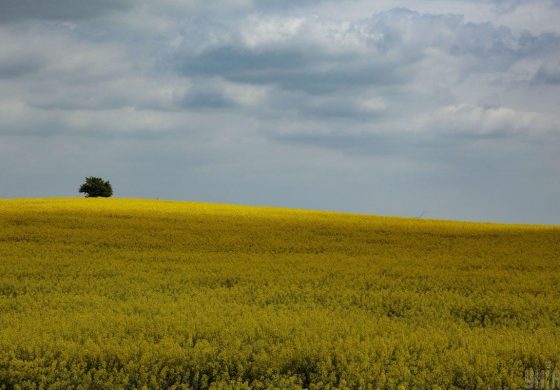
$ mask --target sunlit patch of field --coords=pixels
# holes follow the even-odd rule
[[[460,223],[377,217],[334,213],[179,202],[108,199],[0,200],[0,388],[26,387],[151,388],[398,388],[517,388],[525,386],[525,370],[554,369],[560,361],[560,227]]]

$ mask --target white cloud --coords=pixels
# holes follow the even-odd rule
[[[530,136],[544,136],[551,133],[560,136],[560,115],[516,110],[506,107],[487,108],[465,104],[447,106],[425,116],[419,120],[421,130],[427,132],[433,131],[451,134],[455,133],[476,136],[494,135],[507,137],[520,134]]]

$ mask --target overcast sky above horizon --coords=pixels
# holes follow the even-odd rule
[[[63,196],[75,196],[84,176],[101,176],[110,180],[118,197],[160,198],[333,210],[374,214],[469,220],[560,224],[560,0],[419,0],[399,1],[321,0],[205,0],[0,0],[0,198]]]

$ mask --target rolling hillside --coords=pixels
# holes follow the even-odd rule
[[[560,360],[560,227],[461,223],[271,208],[161,201],[105,199],[0,200],[0,388],[78,387],[91,388],[319,388],[520,388],[541,372],[553,372]]]

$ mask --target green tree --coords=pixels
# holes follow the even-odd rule
[[[85,193],[87,197],[111,197],[113,193],[112,188],[110,182],[98,177],[86,177],[85,182],[80,186],[79,193]]]

